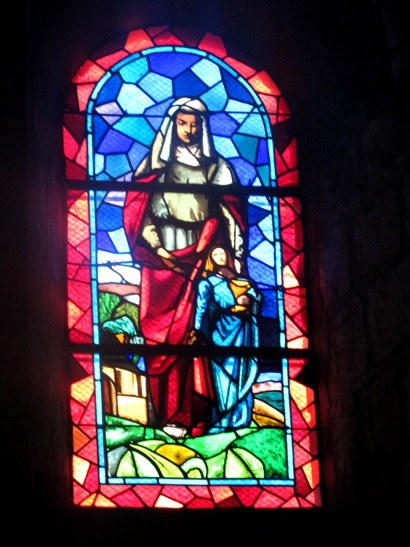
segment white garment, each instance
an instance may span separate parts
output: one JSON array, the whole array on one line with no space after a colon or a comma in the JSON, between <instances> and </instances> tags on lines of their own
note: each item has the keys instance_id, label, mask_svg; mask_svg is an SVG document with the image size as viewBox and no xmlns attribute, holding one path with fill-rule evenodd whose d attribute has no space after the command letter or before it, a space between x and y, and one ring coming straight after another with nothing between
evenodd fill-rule
<instances>
[{"instance_id":1,"label":"white garment","mask_svg":"<svg viewBox=\"0 0 410 547\"><path fill-rule=\"evenodd\" d=\"M196 167L200 166L200 160L202 156L199 146L196 144L189 146L177 146L175 152L175 159L180 163L191 166Z\"/></svg>"}]
</instances>

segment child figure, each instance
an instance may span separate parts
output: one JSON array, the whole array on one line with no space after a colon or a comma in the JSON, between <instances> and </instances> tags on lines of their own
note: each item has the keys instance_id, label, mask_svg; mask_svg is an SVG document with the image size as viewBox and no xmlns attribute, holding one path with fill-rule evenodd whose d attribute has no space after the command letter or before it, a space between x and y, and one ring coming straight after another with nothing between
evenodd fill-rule
<instances>
[{"instance_id":1,"label":"child figure","mask_svg":"<svg viewBox=\"0 0 410 547\"><path fill-rule=\"evenodd\" d=\"M190 337L191 342L203 337L217 346L238 348L245 347L258 347L259 341L256 317L261 303L261 294L248 278L239 277L235 272L232 259L227 251L221 247L215 247L209 253L205 266L204 277L199 283L194 328ZM251 421L253 401L251 389L257 375L258 367L256 359L250 356L236 354L229 356L215 356L210 360L215 400L215 405L212 410L212 426L209 432L214 433L249 426Z\"/></svg>"}]
</instances>

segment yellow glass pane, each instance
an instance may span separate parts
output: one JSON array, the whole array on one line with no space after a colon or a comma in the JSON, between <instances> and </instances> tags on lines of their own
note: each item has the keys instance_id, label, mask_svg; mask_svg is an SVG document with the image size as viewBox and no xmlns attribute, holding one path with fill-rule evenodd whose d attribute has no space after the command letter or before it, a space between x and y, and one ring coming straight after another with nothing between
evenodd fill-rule
<instances>
[{"instance_id":1,"label":"yellow glass pane","mask_svg":"<svg viewBox=\"0 0 410 547\"><path fill-rule=\"evenodd\" d=\"M83 484L87 475L91 463L78 456L74 455L73 458L73 477L78 483Z\"/></svg>"},{"instance_id":2,"label":"yellow glass pane","mask_svg":"<svg viewBox=\"0 0 410 547\"><path fill-rule=\"evenodd\" d=\"M94 392L94 380L92 376L86 378L75 383L71 387L71 394L72 398L79 402L83 404L87 404L90 398Z\"/></svg>"}]
</instances>

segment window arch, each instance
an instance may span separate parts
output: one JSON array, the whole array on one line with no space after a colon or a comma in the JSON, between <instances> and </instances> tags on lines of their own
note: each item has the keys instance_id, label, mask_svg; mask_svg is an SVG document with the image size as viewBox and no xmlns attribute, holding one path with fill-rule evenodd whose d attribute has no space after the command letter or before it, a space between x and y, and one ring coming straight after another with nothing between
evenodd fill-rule
<instances>
[{"instance_id":1,"label":"window arch","mask_svg":"<svg viewBox=\"0 0 410 547\"><path fill-rule=\"evenodd\" d=\"M307 364L307 336L302 237L295 142L286 103L270 76L231 57L220 37L210 34L176 31L166 26L131 31L121 49L87 60L75 75L65 114L64 145L68 190L68 322L74 367L79 377L71 391L74 448L73 463L73 500L78 505L175 508L246 507L265 508L318 506L320 501L313 390L297 378ZM185 144L176 124L199 123L198 136L189 135ZM218 266L211 250L217 247L233 258Z\"/></svg>"}]
</instances>

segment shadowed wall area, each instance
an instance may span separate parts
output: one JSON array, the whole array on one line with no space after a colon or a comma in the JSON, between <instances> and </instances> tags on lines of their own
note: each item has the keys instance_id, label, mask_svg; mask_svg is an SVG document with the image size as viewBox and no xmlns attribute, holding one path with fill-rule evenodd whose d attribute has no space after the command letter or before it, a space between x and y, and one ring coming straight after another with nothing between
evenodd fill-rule
<instances>
[{"instance_id":1,"label":"shadowed wall area","mask_svg":"<svg viewBox=\"0 0 410 547\"><path fill-rule=\"evenodd\" d=\"M323 511L255 511L248 519L264 538L282 536L286 528L314 531L346 529L346 523L355 523L364 538L369 532L392 534L410 507L410 376L409 372L410 330L410 225L408 43L408 26L401 1L275 1L199 2L195 0L53 2L28 0L24 8L14 10L13 37L7 46L3 145L6 168L3 184L8 186L2 242L8 259L3 258L6 320L2 336L3 372L2 417L4 491L13 508L12 515L27 523L27 537L52 538L59 534L76 545L108 544L117 537L149 541L150 534L189 535L209 523L199 535L214 541L213 528L221 524L224 541L242 536L240 526L246 515L232 511L176 513L69 509L70 471L69 371L67 354L65 256L65 199L62 122L66 93L73 75L93 51L136 28L164 24L197 27L218 35L238 51L237 57L267 71L278 85L292 113L298 145L300 187L304 217L310 337L317 393L318 425L322 483Z\"/></svg>"}]
</instances>

